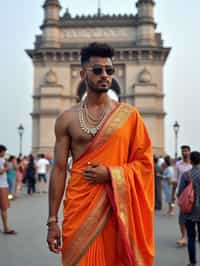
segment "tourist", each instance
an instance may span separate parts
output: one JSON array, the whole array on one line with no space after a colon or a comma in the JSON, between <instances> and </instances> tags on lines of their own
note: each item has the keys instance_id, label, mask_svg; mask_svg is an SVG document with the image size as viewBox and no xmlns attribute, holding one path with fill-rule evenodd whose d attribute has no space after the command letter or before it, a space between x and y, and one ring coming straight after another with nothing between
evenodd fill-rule
<instances>
[{"instance_id":1,"label":"tourist","mask_svg":"<svg viewBox=\"0 0 200 266\"><path fill-rule=\"evenodd\" d=\"M44 154L40 154L39 157L39 158L36 162L38 178L38 188L39 192L47 192L47 175L49 168L50 164L48 160L46 159Z\"/></svg>"},{"instance_id":2,"label":"tourist","mask_svg":"<svg viewBox=\"0 0 200 266\"><path fill-rule=\"evenodd\" d=\"M163 170L163 189L165 196L165 200L168 205L168 209L167 214L170 216L174 214L174 208L171 203L172 187L172 179L174 175L173 167L171 165L171 160L170 156L165 156L163 166L162 164Z\"/></svg>"},{"instance_id":3,"label":"tourist","mask_svg":"<svg viewBox=\"0 0 200 266\"><path fill-rule=\"evenodd\" d=\"M7 149L6 148L4 145L0 145L0 208L2 221L3 227L3 233L9 235L11 235L16 234L15 230L9 228L8 223L8 218L7 211L9 207L8 192L7 171L8 173L9 169L8 165L5 160L4 157Z\"/></svg>"},{"instance_id":4,"label":"tourist","mask_svg":"<svg viewBox=\"0 0 200 266\"><path fill-rule=\"evenodd\" d=\"M81 50L81 77L87 87L87 96L81 103L62 113L57 119L55 127L56 138L55 151L55 161L50 179L49 196L49 204L48 233L47 242L51 251L57 253L61 252L61 235L58 223L58 211L65 191L67 158L70 151L72 155L73 161L70 181L67 188L64 206L64 218L62 232L62 253L63 265L93 265L97 266L126 265L141 265L152 266L154 255L154 187L153 158L151 142L142 118L136 108L124 103L111 100L107 93L111 85L114 72L112 60L114 53L113 49L107 44L93 43Z\"/></svg>"},{"instance_id":5,"label":"tourist","mask_svg":"<svg viewBox=\"0 0 200 266\"><path fill-rule=\"evenodd\" d=\"M161 210L162 208L162 173L163 175L162 167L159 166L158 161L158 156L157 158L154 154L154 167L155 183L155 209L157 210Z\"/></svg>"},{"instance_id":6,"label":"tourist","mask_svg":"<svg viewBox=\"0 0 200 266\"><path fill-rule=\"evenodd\" d=\"M183 145L182 147L181 145L182 160L177 161L174 174L174 180L176 180L177 187L180 184L183 173L191 169L192 167L191 163L190 162L190 147L187 145ZM179 247L183 247L187 245L187 239L186 232L185 219L184 215L183 215L180 210L179 215L179 224L181 235L181 239L176 242ZM174 197L174 196L175 195L171 196Z\"/></svg>"},{"instance_id":7,"label":"tourist","mask_svg":"<svg viewBox=\"0 0 200 266\"><path fill-rule=\"evenodd\" d=\"M16 163L16 179L15 194L16 197L19 197L21 192L23 177L24 170L23 167L22 159L19 157L18 156Z\"/></svg>"},{"instance_id":8,"label":"tourist","mask_svg":"<svg viewBox=\"0 0 200 266\"><path fill-rule=\"evenodd\" d=\"M14 192L15 188L16 176L16 157L11 155L8 160L8 165L9 169L7 173L7 177L9 188L9 199L13 199Z\"/></svg>"},{"instance_id":9,"label":"tourist","mask_svg":"<svg viewBox=\"0 0 200 266\"><path fill-rule=\"evenodd\" d=\"M186 172L182 175L178 193L179 197L181 193L186 187L189 183L191 178L193 186L195 195L195 197L192 210L189 214L183 214L183 215L185 219L185 223L187 232L188 244L188 251L190 264L187 265L189 266L193 266L197 265L196 246L196 236L197 228L200 228L200 152L194 151L190 153L190 160L192 165L192 169Z\"/></svg>"},{"instance_id":10,"label":"tourist","mask_svg":"<svg viewBox=\"0 0 200 266\"><path fill-rule=\"evenodd\" d=\"M35 188L36 180L36 167L34 158L32 154L30 156L29 154L28 166L27 164L26 171L26 176L25 174L26 178L27 188L27 194L29 195L33 195L31 194L36 192Z\"/></svg>"}]
</instances>

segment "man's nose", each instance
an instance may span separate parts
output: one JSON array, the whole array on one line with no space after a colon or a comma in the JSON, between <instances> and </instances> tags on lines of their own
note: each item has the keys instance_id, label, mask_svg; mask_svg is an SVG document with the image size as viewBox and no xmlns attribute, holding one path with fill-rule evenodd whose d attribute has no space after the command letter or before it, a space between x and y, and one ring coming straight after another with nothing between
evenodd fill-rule
<instances>
[{"instance_id":1,"label":"man's nose","mask_svg":"<svg viewBox=\"0 0 200 266\"><path fill-rule=\"evenodd\" d=\"M108 76L106 70L106 68L102 67L102 71L101 76L106 77Z\"/></svg>"}]
</instances>

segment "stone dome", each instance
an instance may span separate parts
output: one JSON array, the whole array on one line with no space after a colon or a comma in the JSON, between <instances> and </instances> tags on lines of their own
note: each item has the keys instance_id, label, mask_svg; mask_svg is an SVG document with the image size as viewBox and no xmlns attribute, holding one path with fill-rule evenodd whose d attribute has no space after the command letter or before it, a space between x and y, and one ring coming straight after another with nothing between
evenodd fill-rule
<instances>
[{"instance_id":1,"label":"stone dome","mask_svg":"<svg viewBox=\"0 0 200 266\"><path fill-rule=\"evenodd\" d=\"M57 75L53 70L51 70L46 74L45 79L45 83L53 85L57 84L58 80Z\"/></svg>"},{"instance_id":2,"label":"stone dome","mask_svg":"<svg viewBox=\"0 0 200 266\"><path fill-rule=\"evenodd\" d=\"M151 74L145 67L139 74L139 82L141 83L145 83L146 84L151 82L152 78Z\"/></svg>"}]
</instances>

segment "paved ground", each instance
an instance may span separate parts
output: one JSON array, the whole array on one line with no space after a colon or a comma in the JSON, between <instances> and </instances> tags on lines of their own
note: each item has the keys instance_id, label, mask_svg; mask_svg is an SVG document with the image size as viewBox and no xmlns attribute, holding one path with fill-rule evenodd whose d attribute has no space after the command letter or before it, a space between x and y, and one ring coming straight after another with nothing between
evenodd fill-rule
<instances>
[{"instance_id":1,"label":"paved ground","mask_svg":"<svg viewBox=\"0 0 200 266\"><path fill-rule=\"evenodd\" d=\"M9 216L10 224L20 233L16 236L6 236L0 233L0 266L60 266L60 257L49 253L45 242L46 236L46 228L45 224L47 215L47 194L40 195L38 194L32 197L22 196L22 198L12 202L12 207L9 211ZM164 211L156 214L156 259L155 266L182 266L187 265L187 253L186 249L180 249L176 248L175 241L179 236L177 222L177 217L169 218L164 215Z\"/></svg>"}]
</instances>

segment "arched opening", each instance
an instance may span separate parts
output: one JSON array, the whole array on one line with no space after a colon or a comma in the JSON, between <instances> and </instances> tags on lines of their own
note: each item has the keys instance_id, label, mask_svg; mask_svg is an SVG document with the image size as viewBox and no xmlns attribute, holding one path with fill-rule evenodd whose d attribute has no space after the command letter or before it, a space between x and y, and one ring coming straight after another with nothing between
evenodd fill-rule
<instances>
[{"instance_id":1,"label":"arched opening","mask_svg":"<svg viewBox=\"0 0 200 266\"><path fill-rule=\"evenodd\" d=\"M120 101L120 94L121 90L119 84L115 78L114 80L113 78L111 87L108 93L111 98L117 101ZM77 92L78 100L77 100L78 102L86 96L86 86L84 80L80 81L80 82L78 86Z\"/></svg>"}]
</instances>

